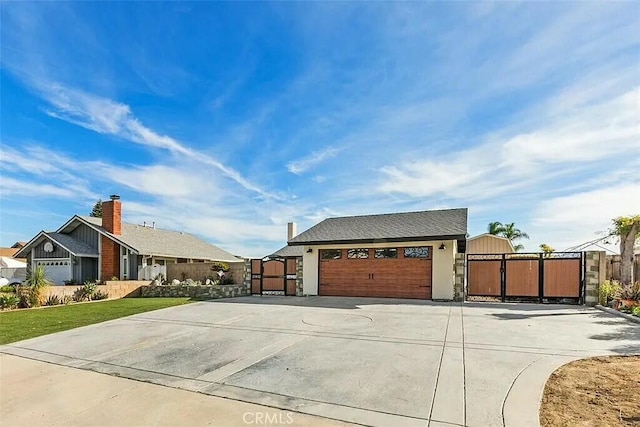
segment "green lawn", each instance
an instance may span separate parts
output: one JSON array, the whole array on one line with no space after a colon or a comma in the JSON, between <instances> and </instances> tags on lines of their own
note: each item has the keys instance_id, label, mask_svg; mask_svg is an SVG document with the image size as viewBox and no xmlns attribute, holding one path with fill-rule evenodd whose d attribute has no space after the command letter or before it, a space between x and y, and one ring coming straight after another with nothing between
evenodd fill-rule
<instances>
[{"instance_id":1,"label":"green lawn","mask_svg":"<svg viewBox=\"0 0 640 427\"><path fill-rule=\"evenodd\" d=\"M126 298L110 301L78 304L40 309L34 309L4 312L0 313L0 345L83 326L144 312L185 304L192 301L188 298Z\"/></svg>"}]
</instances>

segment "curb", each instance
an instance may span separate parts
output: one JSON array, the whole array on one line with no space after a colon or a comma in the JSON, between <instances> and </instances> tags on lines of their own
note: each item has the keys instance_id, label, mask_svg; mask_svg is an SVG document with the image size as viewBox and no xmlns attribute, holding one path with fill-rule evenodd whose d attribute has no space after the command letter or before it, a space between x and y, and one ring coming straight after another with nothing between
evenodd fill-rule
<instances>
[{"instance_id":1,"label":"curb","mask_svg":"<svg viewBox=\"0 0 640 427\"><path fill-rule=\"evenodd\" d=\"M599 305L595 305L595 308L600 310L617 316L622 317L632 322L634 322L640 324L640 317L638 317L625 313L618 311L608 307L606 307Z\"/></svg>"}]
</instances>

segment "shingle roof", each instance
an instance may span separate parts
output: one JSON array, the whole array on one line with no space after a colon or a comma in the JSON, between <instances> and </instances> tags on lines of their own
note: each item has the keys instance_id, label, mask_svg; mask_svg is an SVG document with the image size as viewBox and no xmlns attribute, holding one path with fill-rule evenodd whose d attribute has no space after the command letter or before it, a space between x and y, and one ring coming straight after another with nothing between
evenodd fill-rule
<instances>
[{"instance_id":1,"label":"shingle roof","mask_svg":"<svg viewBox=\"0 0 640 427\"><path fill-rule=\"evenodd\" d=\"M347 242L403 241L418 239L422 240L447 238L454 239L466 239L467 229L467 208L456 209L438 210L415 212L328 218L290 240L288 245L296 245Z\"/></svg>"},{"instance_id":2,"label":"shingle roof","mask_svg":"<svg viewBox=\"0 0 640 427\"><path fill-rule=\"evenodd\" d=\"M303 257L303 250L302 246L290 246L286 245L267 257L269 258L288 257Z\"/></svg>"},{"instance_id":3,"label":"shingle roof","mask_svg":"<svg viewBox=\"0 0 640 427\"><path fill-rule=\"evenodd\" d=\"M43 234L52 240L65 248L75 255L91 255L98 256L98 252L97 249L93 248L85 242L78 240L67 234L58 233L54 232L45 232Z\"/></svg>"},{"instance_id":4,"label":"shingle roof","mask_svg":"<svg viewBox=\"0 0 640 427\"><path fill-rule=\"evenodd\" d=\"M134 249L141 255L150 255L167 256L183 258L205 259L218 261L237 262L241 260L232 254L193 235L181 232L147 227L123 222L120 236L113 235L102 228L102 219L88 216L81 216L82 219L99 228L104 232Z\"/></svg>"}]
</instances>

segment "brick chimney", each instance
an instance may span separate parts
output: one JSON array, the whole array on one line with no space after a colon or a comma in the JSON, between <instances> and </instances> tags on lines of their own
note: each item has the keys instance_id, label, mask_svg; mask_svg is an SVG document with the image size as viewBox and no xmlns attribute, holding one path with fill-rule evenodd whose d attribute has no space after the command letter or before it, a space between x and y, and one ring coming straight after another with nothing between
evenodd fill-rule
<instances>
[{"instance_id":1,"label":"brick chimney","mask_svg":"<svg viewBox=\"0 0 640 427\"><path fill-rule=\"evenodd\" d=\"M105 230L115 235L121 235L121 207L120 196L116 195L110 195L110 201L103 202L102 207L102 225Z\"/></svg>"},{"instance_id":2,"label":"brick chimney","mask_svg":"<svg viewBox=\"0 0 640 427\"><path fill-rule=\"evenodd\" d=\"M294 222L289 222L287 225L287 241L291 240L293 238L298 234L297 231L297 224Z\"/></svg>"}]
</instances>

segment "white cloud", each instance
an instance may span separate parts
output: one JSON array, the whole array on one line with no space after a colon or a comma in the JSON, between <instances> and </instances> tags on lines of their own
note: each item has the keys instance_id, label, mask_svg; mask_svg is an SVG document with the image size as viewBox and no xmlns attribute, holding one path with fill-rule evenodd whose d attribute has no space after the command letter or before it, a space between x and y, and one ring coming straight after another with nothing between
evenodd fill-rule
<instances>
[{"instance_id":1,"label":"white cloud","mask_svg":"<svg viewBox=\"0 0 640 427\"><path fill-rule=\"evenodd\" d=\"M602 102L577 108L560 115L550 105L546 123L542 121L531 131L521 131L512 136L491 136L481 145L468 150L433 156L426 160L409 161L381 168L384 178L378 188L381 193L399 193L415 197L442 195L453 198L486 199L507 192L528 187L535 183L540 184L575 172L580 169L592 167L595 162L640 152L639 104L640 88L636 88L619 96L615 96Z\"/></svg>"},{"instance_id":2,"label":"white cloud","mask_svg":"<svg viewBox=\"0 0 640 427\"><path fill-rule=\"evenodd\" d=\"M619 216L631 215L640 213L640 180L637 176L633 179L613 185L600 185L596 189L573 194L544 201L535 209L529 234L536 239L535 244L546 242L559 250L593 240L609 229L612 219ZM618 249L614 246L607 246L614 250Z\"/></svg>"},{"instance_id":3,"label":"white cloud","mask_svg":"<svg viewBox=\"0 0 640 427\"><path fill-rule=\"evenodd\" d=\"M308 156L291 162L287 164L287 169L294 174L300 174L335 156L343 149L334 147L328 147L322 150L315 151Z\"/></svg>"}]
</instances>

